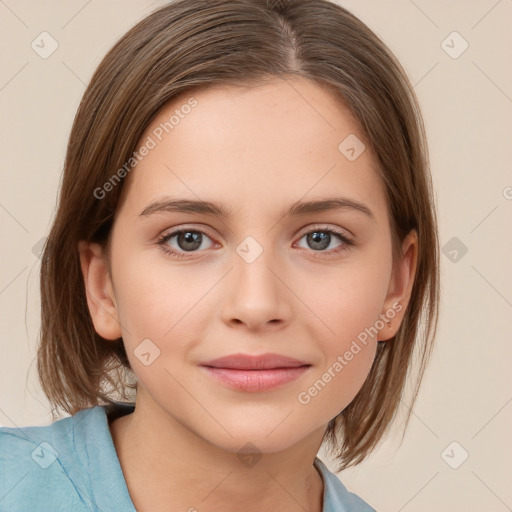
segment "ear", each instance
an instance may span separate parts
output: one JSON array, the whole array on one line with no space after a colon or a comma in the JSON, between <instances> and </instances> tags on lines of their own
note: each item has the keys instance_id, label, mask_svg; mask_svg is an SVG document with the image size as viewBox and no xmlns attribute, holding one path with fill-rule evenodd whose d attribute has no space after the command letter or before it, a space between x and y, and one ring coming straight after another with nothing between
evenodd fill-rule
<instances>
[{"instance_id":1,"label":"ear","mask_svg":"<svg viewBox=\"0 0 512 512\"><path fill-rule=\"evenodd\" d=\"M380 331L378 335L378 341L385 341L395 336L400 326L408 305L414 282L417 264L418 246L418 239L416 230L412 229L405 238L402 244L402 256L401 260L395 263L392 276L388 290L388 294L384 303L384 308L380 316L384 323L384 327ZM391 328L387 323L391 323Z\"/></svg>"},{"instance_id":2,"label":"ear","mask_svg":"<svg viewBox=\"0 0 512 512\"><path fill-rule=\"evenodd\" d=\"M78 245L82 273L83 275L88 306L96 332L105 339L114 340L120 338L122 334L112 283L103 249L100 244L80 241Z\"/></svg>"}]
</instances>

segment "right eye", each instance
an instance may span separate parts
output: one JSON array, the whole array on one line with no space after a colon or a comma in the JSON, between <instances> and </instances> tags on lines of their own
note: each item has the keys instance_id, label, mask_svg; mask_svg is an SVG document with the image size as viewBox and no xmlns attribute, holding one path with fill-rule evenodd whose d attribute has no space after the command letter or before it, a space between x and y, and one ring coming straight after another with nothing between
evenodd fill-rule
<instances>
[{"instance_id":1,"label":"right eye","mask_svg":"<svg viewBox=\"0 0 512 512\"><path fill-rule=\"evenodd\" d=\"M158 243L162 248L162 250L173 257L182 258L186 257L187 253L191 253L202 252L197 249L204 248L204 244L205 240L212 240L204 231L193 229L179 229L163 235L159 238ZM174 247L168 243L172 241L176 242Z\"/></svg>"}]
</instances>

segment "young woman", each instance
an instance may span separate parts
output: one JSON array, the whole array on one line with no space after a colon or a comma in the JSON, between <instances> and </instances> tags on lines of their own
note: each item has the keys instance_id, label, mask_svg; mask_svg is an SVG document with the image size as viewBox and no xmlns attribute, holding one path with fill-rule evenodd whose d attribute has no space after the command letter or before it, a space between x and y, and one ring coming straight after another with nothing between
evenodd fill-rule
<instances>
[{"instance_id":1,"label":"young woman","mask_svg":"<svg viewBox=\"0 0 512 512\"><path fill-rule=\"evenodd\" d=\"M416 98L401 66L377 36L345 9L327 0L176 0L157 10L126 33L100 63L83 97L70 136L57 212L43 255L41 276L42 326L37 362L42 386L53 407L72 415L47 426L1 429L1 510L205 511L369 511L375 509L347 489L316 455L324 441L341 469L363 461L391 426L411 366L419 361L418 387L431 350L436 327L439 289L437 226L423 125Z\"/></svg>"}]
</instances>

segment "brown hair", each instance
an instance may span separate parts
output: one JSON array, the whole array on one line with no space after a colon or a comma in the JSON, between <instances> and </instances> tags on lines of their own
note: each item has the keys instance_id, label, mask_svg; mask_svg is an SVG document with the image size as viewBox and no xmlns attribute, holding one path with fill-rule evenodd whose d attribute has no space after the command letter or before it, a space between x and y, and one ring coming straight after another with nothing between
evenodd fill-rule
<instances>
[{"instance_id":1,"label":"brown hair","mask_svg":"<svg viewBox=\"0 0 512 512\"><path fill-rule=\"evenodd\" d=\"M53 408L73 414L84 408L112 403L112 392L119 392L124 399L135 386L122 339L106 341L95 332L87 305L77 246L79 240L107 245L124 179L100 199L93 193L130 159L146 127L166 103L185 91L219 85L252 86L277 76L284 79L296 76L310 79L339 97L357 118L375 156L383 182L390 212L394 262L401 256L401 242L411 229L417 230L419 245L416 275L409 304L395 338L378 346L375 360L366 381L352 402L329 423L324 439L335 452L340 469L360 463L374 448L395 417L416 352L419 368L411 406L416 398L437 329L439 290L439 258L437 224L423 123L417 100L405 72L383 42L360 20L340 6L327 0L178 0L161 7L131 28L104 57L87 87L75 117L68 144L56 216L42 255L41 282L41 328L37 364L41 385ZM423 319L424 329L418 332Z\"/></svg>"}]
</instances>

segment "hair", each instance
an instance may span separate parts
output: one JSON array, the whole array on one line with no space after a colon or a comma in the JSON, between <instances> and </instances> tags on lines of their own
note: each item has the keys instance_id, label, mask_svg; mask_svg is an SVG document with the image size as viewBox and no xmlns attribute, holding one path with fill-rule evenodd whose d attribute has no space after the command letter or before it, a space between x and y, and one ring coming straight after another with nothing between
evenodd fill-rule
<instances>
[{"instance_id":1,"label":"hair","mask_svg":"<svg viewBox=\"0 0 512 512\"><path fill-rule=\"evenodd\" d=\"M413 361L420 362L412 402L404 424L406 428L433 345L438 321L439 283L439 256L437 226L424 125L416 96L403 68L385 44L363 22L342 7L328 0L176 0L152 12L121 37L102 60L86 89L73 122L65 158L57 211L41 257L41 326L37 358L38 378L54 412L59 408L72 415L84 408L113 403L112 392L125 397L136 385L122 339L106 340L96 333L89 313L77 246L80 240L99 243L108 250L111 230L125 180L121 181L99 200L93 192L104 185L130 159L144 131L164 105L181 93L218 86L255 86L272 79L306 78L329 91L348 107L356 119L373 152L384 187L389 210L394 264L401 256L401 241L414 228L418 236L418 260L411 296L400 327L393 339L378 344L375 359L365 382L353 401L329 423L323 439L335 455L338 471L361 462L373 450L396 416Z\"/></svg>"}]
</instances>

